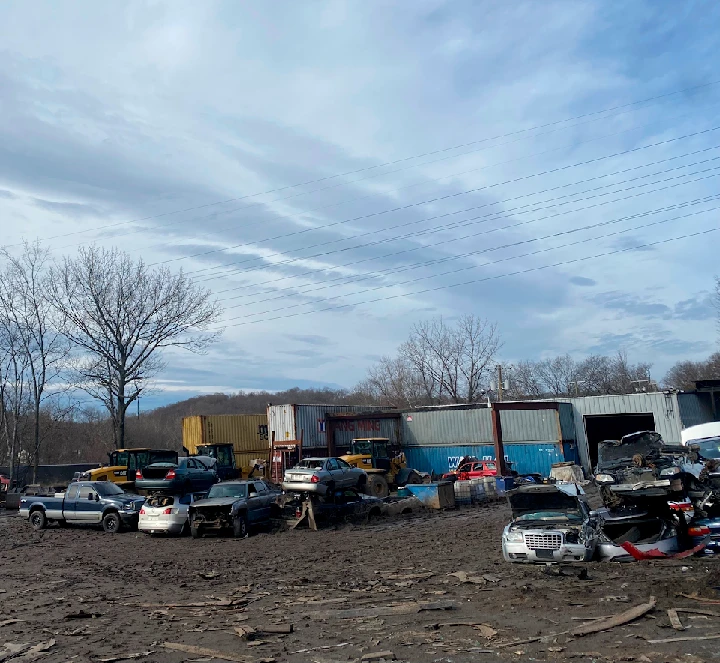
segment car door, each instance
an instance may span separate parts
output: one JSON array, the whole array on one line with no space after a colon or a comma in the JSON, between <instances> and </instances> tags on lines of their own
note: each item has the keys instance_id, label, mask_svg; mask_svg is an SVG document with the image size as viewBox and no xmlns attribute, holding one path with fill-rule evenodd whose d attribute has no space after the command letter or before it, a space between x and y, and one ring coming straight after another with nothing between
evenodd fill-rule
<instances>
[{"instance_id":1,"label":"car door","mask_svg":"<svg viewBox=\"0 0 720 663\"><path fill-rule=\"evenodd\" d=\"M196 490L202 487L202 479L200 469L202 466L195 458L187 458L185 465L185 473L184 482L189 484L191 490Z\"/></svg>"},{"instance_id":2,"label":"car door","mask_svg":"<svg viewBox=\"0 0 720 663\"><path fill-rule=\"evenodd\" d=\"M362 470L353 467L345 461L339 458L336 461L340 469L343 473L343 477L344 487L353 487L357 485L359 480L362 475Z\"/></svg>"},{"instance_id":3,"label":"car door","mask_svg":"<svg viewBox=\"0 0 720 663\"><path fill-rule=\"evenodd\" d=\"M63 515L66 521L71 522L75 522L77 519L76 510L76 506L78 495L80 488L80 484L72 485L67 489L63 506Z\"/></svg>"},{"instance_id":4,"label":"car door","mask_svg":"<svg viewBox=\"0 0 720 663\"><path fill-rule=\"evenodd\" d=\"M97 494L92 484L80 484L79 489L78 496L75 503L75 518L76 522L87 523L99 523L102 515L102 508L99 504L97 498Z\"/></svg>"},{"instance_id":5,"label":"car door","mask_svg":"<svg viewBox=\"0 0 720 663\"><path fill-rule=\"evenodd\" d=\"M345 479L343 471L335 458L330 458L326 463L326 468L329 474L329 481L333 482L338 489L344 486Z\"/></svg>"},{"instance_id":6,"label":"car door","mask_svg":"<svg viewBox=\"0 0 720 663\"><path fill-rule=\"evenodd\" d=\"M257 522L262 519L262 500L255 482L250 482L247 484L248 490L248 496L247 500L248 506L248 522Z\"/></svg>"},{"instance_id":7,"label":"car door","mask_svg":"<svg viewBox=\"0 0 720 663\"><path fill-rule=\"evenodd\" d=\"M273 497L264 482L260 481L254 482L259 498L259 502L261 509L261 514L260 516L262 520L269 520L271 513L271 505Z\"/></svg>"}]
</instances>

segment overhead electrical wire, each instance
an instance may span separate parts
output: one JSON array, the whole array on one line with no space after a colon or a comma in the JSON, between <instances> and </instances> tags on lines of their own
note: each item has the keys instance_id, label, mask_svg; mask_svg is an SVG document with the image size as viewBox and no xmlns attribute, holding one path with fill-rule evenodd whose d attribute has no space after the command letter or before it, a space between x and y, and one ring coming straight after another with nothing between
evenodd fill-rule
<instances>
[{"instance_id":1,"label":"overhead electrical wire","mask_svg":"<svg viewBox=\"0 0 720 663\"><path fill-rule=\"evenodd\" d=\"M720 231L720 227L714 227L709 229L634 246L627 247L539 266L452 284L428 288L418 291L393 295L364 301L337 305L317 310L293 313L259 320L245 321L220 327L219 330L236 327L271 322L279 320L353 307L397 299L410 297L468 285L473 285L509 277L522 275L577 263L620 254L633 251L646 249L680 240L703 236ZM564 248L582 243L576 242L560 247L554 247L508 258L487 264L496 264L504 261L533 256L542 253L559 248ZM599 238L592 238L584 242L595 241Z\"/></svg>"},{"instance_id":2,"label":"overhead electrical wire","mask_svg":"<svg viewBox=\"0 0 720 663\"><path fill-rule=\"evenodd\" d=\"M388 193L395 192L412 187L426 185L431 182L435 182L452 177L456 177L473 172L477 172L502 165L512 163L533 157L540 156L566 149L563 146L525 155L504 161L489 164L461 172L438 178L429 179L420 183L389 190L382 193ZM436 202L455 197L459 195L482 189L483 187L472 190L438 197L418 203L413 203L347 220L345 222L349 222L382 214L396 212L430 202ZM213 254L222 253L247 244L239 244L175 257L148 264L151 266L166 264ZM628 133L640 128L657 123L657 121L643 125L637 125L631 128L620 131L598 136L575 143L574 147L606 138ZM326 228L335 225L339 225L344 222L334 222L336 223L306 229L292 233L287 233L283 236L289 236L311 232L317 229ZM375 193L342 202L351 202L376 195ZM321 209L337 205L335 203L317 208L313 208L305 212ZM554 169L543 174L550 172L556 172L573 166L571 165L564 168L560 168ZM715 129L709 129L704 131L694 133L690 135L699 135ZM154 247L163 246L168 246L170 242L164 242ZM666 142L661 140L659 143L648 146L646 147L653 147ZM686 117L692 113L686 113L678 117ZM602 160L602 157L597 159L585 162L590 163L597 160ZM211 217L203 217L195 220L198 221ZM630 150L622 153L629 153L634 150ZM677 117L669 119L679 119ZM635 148L638 150L643 148ZM205 269L212 269L212 267Z\"/></svg>"},{"instance_id":3,"label":"overhead electrical wire","mask_svg":"<svg viewBox=\"0 0 720 663\"><path fill-rule=\"evenodd\" d=\"M683 208L713 201L720 198L720 194L716 194L678 205L668 207L589 225L584 227L560 231L541 237L536 237L499 246L468 253L464 257L503 249L562 236L600 227L616 224L626 220ZM401 282L381 285L350 293L298 303L278 309L273 309L249 313L239 318L228 318L228 322L242 318L258 316L310 305L332 300L410 284L421 281L488 266L497 263L491 262L480 265L473 265L464 267L438 274L431 274ZM630 228L587 240L582 240L578 243L585 243L593 240L643 229L717 210L720 206L716 206L709 209L694 212ZM566 244L555 248L566 248L575 244ZM502 262L507 259L502 259L496 262ZM246 306L241 304L237 306Z\"/></svg>"},{"instance_id":4,"label":"overhead electrical wire","mask_svg":"<svg viewBox=\"0 0 720 663\"><path fill-rule=\"evenodd\" d=\"M434 198L427 199L406 205L370 213L310 228L274 236L253 242L247 242L218 249L185 256L178 258L197 257L214 253L245 247L254 247L258 244L300 235L313 231L331 228L366 219L406 210L415 207L451 199L460 196L487 190L506 185L528 180L627 155L679 141L711 133L720 130L720 125L710 128L675 137L602 156L542 171L519 177ZM233 266L245 263L249 260L245 259L240 261L235 261L221 265L214 265L194 270L188 270L186 274L195 275L214 270L221 270L210 276L234 273ZM173 260L151 263L151 265L164 264ZM278 254L282 255L294 252L289 250ZM424 220L431 220L439 217L435 216ZM475 209L478 207L471 207L466 209Z\"/></svg>"},{"instance_id":5,"label":"overhead electrical wire","mask_svg":"<svg viewBox=\"0 0 720 663\"><path fill-rule=\"evenodd\" d=\"M687 153L670 158L644 164L583 180L577 181L556 187L550 188L498 202L498 204L536 195L550 191L564 188L623 173L651 166L707 151L715 149L720 149L720 145L693 152ZM305 272L291 274L253 284L254 288L291 279L296 279L305 276L326 272L331 272L335 270L335 267L320 269L312 269ZM422 245L411 249L407 249L402 251L364 259L348 263L344 263L341 267L346 267L367 262L386 258L408 252L425 249L426 247ZM229 300L265 294L273 292L288 290L292 290L298 287L304 287L307 285L314 285L315 282L289 288L282 288L272 287L264 291L245 293L245 294L227 298ZM430 217L419 221L381 229L382 233L387 230L427 221L438 217ZM614 182L612 186L659 174L658 172L619 182ZM677 168L682 168L707 162L717 160L720 156L716 158L684 165ZM215 294L219 295L228 292L233 292L236 288L216 291ZM342 276L331 280L324 279L323 282L329 282L351 277L346 276ZM450 213L446 216L450 216L465 211L471 210L477 208L468 208L468 209ZM489 216L505 213L512 210L502 210L504 211L493 212ZM214 280L213 276L202 279L198 282ZM237 272L231 272L228 276L236 273L243 274L243 270L237 270ZM472 221L482 217L474 217L466 221ZM579 195L584 192L577 192L569 195ZM372 231L364 234L373 234L377 231ZM513 227L511 226L506 226L498 230ZM336 242L343 241L345 238L333 241ZM487 206L497 204L495 203L488 203ZM669 172L674 169L668 170L659 172ZM560 196L559 199L567 196ZM480 207L486 206L482 204ZM440 245L436 243L434 246ZM541 204L536 202L535 204ZM445 228L441 228L440 231Z\"/></svg>"},{"instance_id":6,"label":"overhead electrical wire","mask_svg":"<svg viewBox=\"0 0 720 663\"><path fill-rule=\"evenodd\" d=\"M475 225L473 221L480 219L496 220L490 217L507 218L507 216L497 217L498 214L506 215L510 213L522 214L547 208L537 207L528 211L526 208L547 203L555 203L548 207L554 207L560 204L567 204L591 199L595 196L557 203L565 198L572 198L586 193L618 186L624 183L631 182L701 164L717 161L720 157L712 158L641 176L562 196L517 207L494 212L449 224L438 226L404 235L399 235L352 247L347 247L309 256L301 256L288 261L266 264L256 268L233 271L224 276L229 276L237 273L244 274L263 269L270 269L274 267L341 252L358 248L362 248L401 239L413 238L468 225ZM294 252L315 248L370 235L376 235L381 232L416 225L432 220L454 216L458 214L497 204L501 204L531 196L544 192L560 189L612 175L672 160L679 157L672 157L666 160L660 160L607 175L603 175L528 194L500 201L480 205L380 229L373 230L362 233L296 249L292 251L279 252L262 257L255 257L247 259L242 262L250 262L258 260L266 260L271 257L279 256ZM196 279L200 282L214 280L218 277L212 275L204 278ZM631 187L624 190L656 184L662 181L657 181ZM720 148L720 145L704 149L696 152L704 152ZM215 293L222 294L238 288L229 288ZM296 278L302 275L291 275L278 280L289 278ZM688 177L699 173L689 173L678 177ZM609 195L623 190L619 190L598 195ZM695 153L687 153L681 156L687 156Z\"/></svg>"},{"instance_id":7,"label":"overhead electrical wire","mask_svg":"<svg viewBox=\"0 0 720 663\"><path fill-rule=\"evenodd\" d=\"M229 198L200 205L147 216L125 221L42 238L45 241L113 228L198 210L291 189L389 166L466 147L559 125L565 123L643 104L692 91L718 85L720 79L632 102L531 127L435 150L417 154L399 159L315 179L270 189L252 194ZM218 212L223 214L249 207L268 204L348 184L352 184L370 178L365 178L317 189L270 201L260 202L225 212ZM436 162L437 160L413 165L393 171L381 173L372 177L382 176ZM446 157L440 160L461 157L479 150ZM626 111L614 115L608 115L591 121L597 121L622 114ZM570 127L563 127L558 130L579 126L586 123L581 123ZM544 134L534 134L526 138L532 138L552 132ZM7 248L15 247L20 244L7 245ZM643 108L650 107L654 104L649 104ZM496 144L489 148L501 146Z\"/></svg>"},{"instance_id":8,"label":"overhead electrical wire","mask_svg":"<svg viewBox=\"0 0 720 663\"><path fill-rule=\"evenodd\" d=\"M720 165L718 167L706 170L714 172L713 174L693 180L686 181L657 188L649 191L645 191L614 199L595 203L587 206L546 215L542 217L525 222L514 224L515 226L533 223L577 212L585 211L613 203L625 201L658 192L704 180L718 175L715 171L720 170ZM405 236L386 238L377 241L336 250L323 252L300 258L295 258L270 265L264 264L258 267L246 270L244 273L269 269L273 267L281 266L294 263L303 260L308 260L359 248L364 248L399 239ZM491 221L514 218L514 215L497 216L498 212L490 215L482 215L473 219L469 219L462 222L463 226L472 225L479 223L486 223L487 216L495 216ZM410 249L406 249L390 255L396 255L426 248L426 246L421 246ZM235 290L246 289L248 285L242 285L232 288L230 288L215 294L220 294ZM581 199L565 202L576 203L591 199L598 196L591 196L585 199ZM471 236L483 235L496 230L482 231ZM365 261L373 260L389 256L378 256L365 259ZM668 178L663 181L670 181L677 180L678 176L673 178ZM421 233L413 233L408 236L415 237ZM624 190L631 190L638 187L629 187ZM556 207L558 205L550 205L549 208ZM610 193L618 193L623 190ZM538 210L526 210L525 212ZM435 242L435 246L440 245ZM480 219L478 222L474 219ZM690 173L693 175L698 173ZM439 230L444 230L444 227Z\"/></svg>"}]
</instances>

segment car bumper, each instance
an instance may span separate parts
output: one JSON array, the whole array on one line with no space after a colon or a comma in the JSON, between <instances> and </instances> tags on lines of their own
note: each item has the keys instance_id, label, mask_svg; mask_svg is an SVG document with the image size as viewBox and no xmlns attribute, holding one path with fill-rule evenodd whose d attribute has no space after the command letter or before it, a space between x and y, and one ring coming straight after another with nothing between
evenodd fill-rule
<instances>
[{"instance_id":1,"label":"car bumper","mask_svg":"<svg viewBox=\"0 0 720 663\"><path fill-rule=\"evenodd\" d=\"M181 520L168 518L140 518L138 525L138 530L152 534L159 533L180 534L187 521L186 517Z\"/></svg>"},{"instance_id":2,"label":"car bumper","mask_svg":"<svg viewBox=\"0 0 720 663\"><path fill-rule=\"evenodd\" d=\"M323 495L327 492L327 485L322 483L316 483L300 481L288 481L282 483L282 489L287 492L308 492Z\"/></svg>"},{"instance_id":3,"label":"car bumper","mask_svg":"<svg viewBox=\"0 0 720 663\"><path fill-rule=\"evenodd\" d=\"M523 542L516 543L503 541L503 555L506 561L517 563L539 563L585 561L590 561L594 553L594 547L588 547L584 544L570 544L566 543L556 550L535 550L530 548Z\"/></svg>"}]
</instances>

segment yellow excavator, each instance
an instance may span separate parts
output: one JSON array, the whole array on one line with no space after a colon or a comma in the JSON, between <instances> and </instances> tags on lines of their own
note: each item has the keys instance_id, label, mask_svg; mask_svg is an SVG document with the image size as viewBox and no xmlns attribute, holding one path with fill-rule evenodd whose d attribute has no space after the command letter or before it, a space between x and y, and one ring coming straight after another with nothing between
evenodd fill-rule
<instances>
[{"instance_id":1,"label":"yellow excavator","mask_svg":"<svg viewBox=\"0 0 720 663\"><path fill-rule=\"evenodd\" d=\"M175 451L144 448L133 448L131 449L118 449L108 454L109 460L108 464L85 472L80 475L79 479L85 481L108 481L116 483L123 489L132 489L135 484L135 474L137 470L141 470L153 463L165 462L177 463L179 454Z\"/></svg>"},{"instance_id":2,"label":"yellow excavator","mask_svg":"<svg viewBox=\"0 0 720 663\"><path fill-rule=\"evenodd\" d=\"M352 466L364 469L368 476L366 487L366 493L376 497L383 498L388 496L391 488L395 489L399 486L422 483L422 476L415 470L407 467L405 456L401 453L390 456L388 449L390 442L389 438L356 438L352 440L349 453L340 458Z\"/></svg>"}]
</instances>

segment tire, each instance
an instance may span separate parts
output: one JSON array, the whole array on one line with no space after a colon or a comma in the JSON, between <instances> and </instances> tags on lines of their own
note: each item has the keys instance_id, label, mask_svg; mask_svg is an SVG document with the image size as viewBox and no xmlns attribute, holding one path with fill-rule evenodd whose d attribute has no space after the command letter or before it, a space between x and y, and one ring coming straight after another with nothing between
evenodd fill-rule
<instances>
[{"instance_id":1,"label":"tire","mask_svg":"<svg viewBox=\"0 0 720 663\"><path fill-rule=\"evenodd\" d=\"M367 481L366 494L383 499L389 495L389 487L387 481L383 475L373 473L369 475Z\"/></svg>"},{"instance_id":2,"label":"tire","mask_svg":"<svg viewBox=\"0 0 720 663\"><path fill-rule=\"evenodd\" d=\"M104 516L102 520L102 524L103 530L107 533L115 534L121 531L122 525L120 517L118 513L114 512L109 512Z\"/></svg>"},{"instance_id":3,"label":"tire","mask_svg":"<svg viewBox=\"0 0 720 663\"><path fill-rule=\"evenodd\" d=\"M396 485L400 487L407 485L414 485L422 483L422 477L418 472L410 468L401 468L397 474L395 481Z\"/></svg>"},{"instance_id":4,"label":"tire","mask_svg":"<svg viewBox=\"0 0 720 663\"><path fill-rule=\"evenodd\" d=\"M190 522L186 521L183 526L183 527L179 533L178 536L187 536L190 532L190 528L189 523Z\"/></svg>"},{"instance_id":5,"label":"tire","mask_svg":"<svg viewBox=\"0 0 720 663\"><path fill-rule=\"evenodd\" d=\"M197 526L191 525L190 528L190 533L192 538L194 539L198 539L203 537L203 534L201 526Z\"/></svg>"},{"instance_id":6,"label":"tire","mask_svg":"<svg viewBox=\"0 0 720 663\"><path fill-rule=\"evenodd\" d=\"M325 498L330 500L333 501L334 496L333 494L336 488L335 483L333 482L329 482L326 486Z\"/></svg>"},{"instance_id":7,"label":"tire","mask_svg":"<svg viewBox=\"0 0 720 663\"><path fill-rule=\"evenodd\" d=\"M29 517L29 521L34 530L39 531L45 529L47 526L47 519L44 512L40 509L36 509L30 513Z\"/></svg>"},{"instance_id":8,"label":"tire","mask_svg":"<svg viewBox=\"0 0 720 663\"><path fill-rule=\"evenodd\" d=\"M240 514L236 516L233 522L233 533L234 537L239 538L246 538L248 535L248 525L247 518L245 514Z\"/></svg>"}]
</instances>

